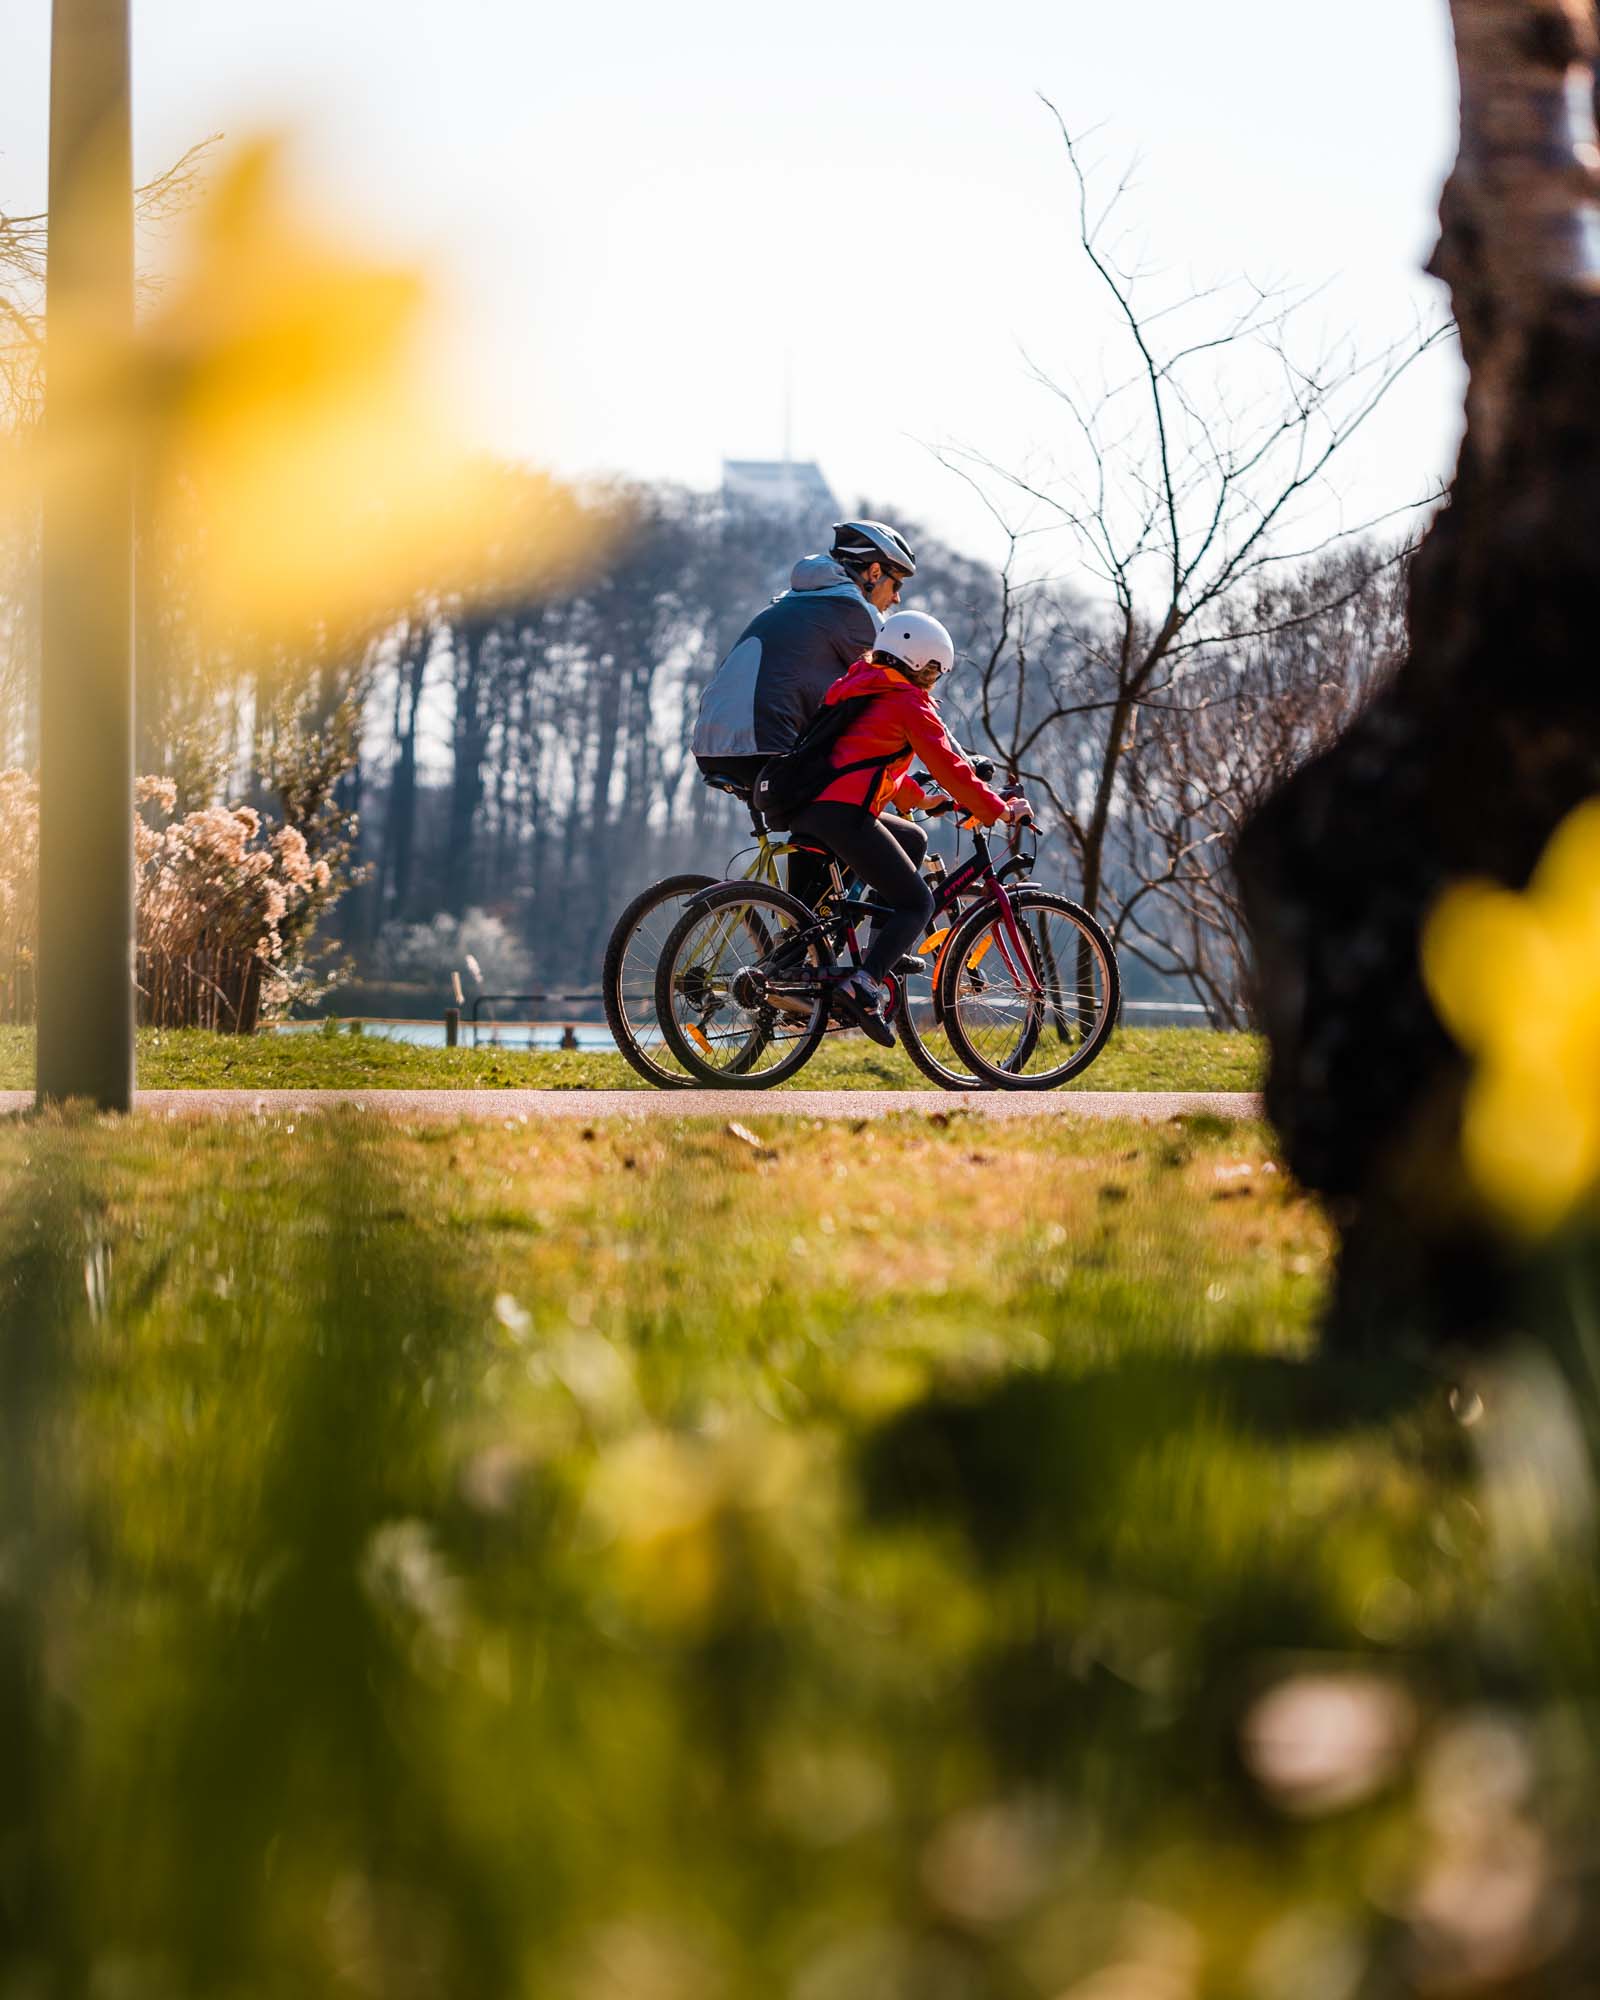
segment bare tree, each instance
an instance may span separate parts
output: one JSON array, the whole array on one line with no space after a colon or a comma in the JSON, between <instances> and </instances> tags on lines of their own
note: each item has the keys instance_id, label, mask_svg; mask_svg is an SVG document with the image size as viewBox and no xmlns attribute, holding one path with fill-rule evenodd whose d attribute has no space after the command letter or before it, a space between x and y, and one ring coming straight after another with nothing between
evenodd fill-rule
<instances>
[{"instance_id":1,"label":"bare tree","mask_svg":"<svg viewBox=\"0 0 1600 2000\"><path fill-rule=\"evenodd\" d=\"M20 430L37 419L41 408L44 356L44 293L48 219L44 212L14 217L0 212L0 434ZM173 165L135 191L135 229L146 237L156 236L192 206L201 189L209 160L220 139L215 134L190 147ZM140 278L140 291L148 297L160 281L148 270Z\"/></svg>"},{"instance_id":2,"label":"bare tree","mask_svg":"<svg viewBox=\"0 0 1600 2000\"><path fill-rule=\"evenodd\" d=\"M1139 738L1144 709L1173 699L1173 689L1206 653L1241 641L1258 581L1371 530L1373 521L1315 533L1306 526L1330 500L1329 478L1338 458L1407 369L1449 333L1446 325L1418 329L1378 352L1362 355L1347 344L1309 352L1300 335L1307 300L1245 282L1215 288L1173 287L1141 260L1119 227L1126 175L1098 208L1079 144L1052 105L1073 184L1078 248L1110 312L1111 353L1094 388L1033 369L1064 415L1067 445L1060 459L1042 468L1001 467L973 452L948 460L977 484L1012 537L999 613L982 666L983 731L1014 774L1045 795L1074 849L1085 905L1100 911L1125 764ZM1077 580L1093 595L1068 598L1052 581L1019 581L1020 560L1044 531L1067 536ZM1029 510L1025 528L1011 523L1019 500Z\"/></svg>"},{"instance_id":3,"label":"bare tree","mask_svg":"<svg viewBox=\"0 0 1600 2000\"><path fill-rule=\"evenodd\" d=\"M44 352L44 282L48 232L46 214L0 215L0 494L10 502L0 506L0 763L34 764L37 757L37 687L39 636L39 528L36 508L6 475L5 457L17 453L42 411ZM175 164L135 192L135 228L141 238L155 238L196 201L216 140L213 136L190 148ZM140 279L140 294L149 295L159 280L148 270Z\"/></svg>"},{"instance_id":4,"label":"bare tree","mask_svg":"<svg viewBox=\"0 0 1600 2000\"><path fill-rule=\"evenodd\" d=\"M1254 982L1246 923L1232 863L1235 841L1248 818L1292 773L1333 742L1384 685L1404 653L1405 547L1383 558L1363 546L1334 552L1283 576L1263 577L1231 608L1237 632L1228 645L1205 650L1172 684L1166 696L1143 705L1139 738L1124 761L1124 802L1111 822L1108 867L1115 943L1122 958L1137 960L1165 982L1183 982L1219 1025L1243 1028L1254 1015Z\"/></svg>"}]
</instances>

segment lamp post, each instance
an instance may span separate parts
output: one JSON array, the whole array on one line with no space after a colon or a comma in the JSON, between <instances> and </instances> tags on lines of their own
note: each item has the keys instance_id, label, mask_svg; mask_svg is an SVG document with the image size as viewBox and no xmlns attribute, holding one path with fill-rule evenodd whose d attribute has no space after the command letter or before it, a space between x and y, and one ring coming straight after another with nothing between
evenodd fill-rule
<instances>
[{"instance_id":1,"label":"lamp post","mask_svg":"<svg viewBox=\"0 0 1600 2000\"><path fill-rule=\"evenodd\" d=\"M81 447L97 370L129 340L133 324L133 259L128 0L53 0L44 416L48 469L44 502L40 726L39 937L36 1095L40 1105L76 1096L109 1110L131 1107L134 1067L132 448L114 421L89 437L89 471L76 448L68 470L57 447L67 429Z\"/></svg>"}]
</instances>

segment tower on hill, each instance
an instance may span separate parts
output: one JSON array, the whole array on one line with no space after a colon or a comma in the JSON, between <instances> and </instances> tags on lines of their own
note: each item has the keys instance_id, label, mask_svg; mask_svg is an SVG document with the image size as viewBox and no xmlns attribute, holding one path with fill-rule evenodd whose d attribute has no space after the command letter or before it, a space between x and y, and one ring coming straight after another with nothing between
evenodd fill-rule
<instances>
[{"instance_id":1,"label":"tower on hill","mask_svg":"<svg viewBox=\"0 0 1600 2000\"><path fill-rule=\"evenodd\" d=\"M775 516L807 518L819 515L839 516L839 504L816 462L785 459L777 461L751 461L724 459L722 489L725 500L755 508Z\"/></svg>"}]
</instances>

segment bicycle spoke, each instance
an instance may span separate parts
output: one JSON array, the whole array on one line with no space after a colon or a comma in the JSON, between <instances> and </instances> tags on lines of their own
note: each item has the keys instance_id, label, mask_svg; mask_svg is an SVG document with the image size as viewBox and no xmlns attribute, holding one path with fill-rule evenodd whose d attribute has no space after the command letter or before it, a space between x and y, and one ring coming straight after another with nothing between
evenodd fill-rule
<instances>
[{"instance_id":1,"label":"bicycle spoke","mask_svg":"<svg viewBox=\"0 0 1600 2000\"><path fill-rule=\"evenodd\" d=\"M649 914L633 933L623 957L617 988L620 1003L637 1045L651 1056L660 1055L665 1045L654 1002L655 970L666 941L682 912L683 903L676 900Z\"/></svg>"},{"instance_id":2,"label":"bicycle spoke","mask_svg":"<svg viewBox=\"0 0 1600 2000\"><path fill-rule=\"evenodd\" d=\"M655 1007L655 974L661 951L691 898L714 885L712 878L689 874L665 878L644 891L630 903L619 918L608 941L602 964L602 995L607 1023L620 1052L636 1073L659 1088L681 1087L689 1082L665 1040Z\"/></svg>"},{"instance_id":3,"label":"bicycle spoke","mask_svg":"<svg viewBox=\"0 0 1600 2000\"><path fill-rule=\"evenodd\" d=\"M996 909L962 935L960 963L953 967L948 991L957 1045L982 1073L993 1072L995 1081L1015 1081L1021 1087L1047 1087L1073 1073L1097 1052L1110 1028L1117 997L1116 971L1105 942L1075 907L1053 896L1025 893L1013 898L1014 931Z\"/></svg>"},{"instance_id":4,"label":"bicycle spoke","mask_svg":"<svg viewBox=\"0 0 1600 2000\"><path fill-rule=\"evenodd\" d=\"M683 1042L678 1051L700 1073L720 1080L760 1082L809 1053L821 1031L825 1005L815 976L816 946L780 895L756 887L732 892L685 917L676 930L656 993L670 1005L669 1035Z\"/></svg>"}]
</instances>

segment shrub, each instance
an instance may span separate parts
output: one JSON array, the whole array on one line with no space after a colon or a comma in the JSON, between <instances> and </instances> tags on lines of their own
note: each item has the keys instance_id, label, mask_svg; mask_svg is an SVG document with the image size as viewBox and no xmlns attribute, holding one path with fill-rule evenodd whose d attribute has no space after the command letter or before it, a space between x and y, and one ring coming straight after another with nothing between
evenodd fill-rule
<instances>
[{"instance_id":1,"label":"shrub","mask_svg":"<svg viewBox=\"0 0 1600 2000\"><path fill-rule=\"evenodd\" d=\"M312 941L317 921L343 887L339 867L348 846L314 856L300 827L273 824L250 806L210 806L175 819L176 787L170 778L140 778L134 830L140 1019L158 1026L200 1026L249 1032L260 1018L305 995L312 978ZM29 1011L37 925L37 784L25 771L0 771L0 1012L22 1019Z\"/></svg>"}]
</instances>

